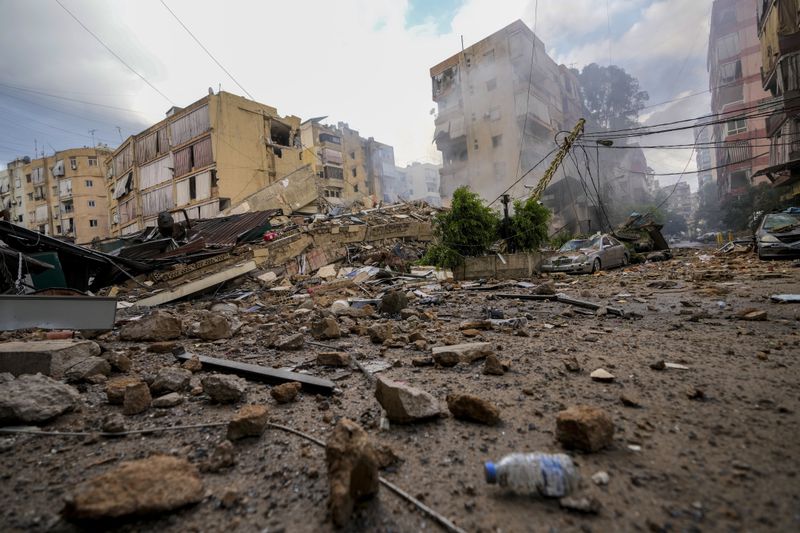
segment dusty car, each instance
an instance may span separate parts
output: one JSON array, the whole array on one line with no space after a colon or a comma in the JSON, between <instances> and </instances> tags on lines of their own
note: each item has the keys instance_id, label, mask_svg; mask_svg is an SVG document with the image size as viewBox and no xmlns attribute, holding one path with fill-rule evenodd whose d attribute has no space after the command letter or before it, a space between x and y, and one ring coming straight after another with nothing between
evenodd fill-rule
<instances>
[{"instance_id":1,"label":"dusty car","mask_svg":"<svg viewBox=\"0 0 800 533\"><path fill-rule=\"evenodd\" d=\"M775 259L800 257L800 214L796 214L790 210L778 213L767 213L762 219L755 233L755 241L757 254L760 259Z\"/></svg>"},{"instance_id":2,"label":"dusty car","mask_svg":"<svg viewBox=\"0 0 800 533\"><path fill-rule=\"evenodd\" d=\"M629 253L625 246L612 236L605 234L598 234L586 239L574 239L567 242L556 252L542 262L541 271L546 272L591 273L604 269L628 265L630 258Z\"/></svg>"}]
</instances>

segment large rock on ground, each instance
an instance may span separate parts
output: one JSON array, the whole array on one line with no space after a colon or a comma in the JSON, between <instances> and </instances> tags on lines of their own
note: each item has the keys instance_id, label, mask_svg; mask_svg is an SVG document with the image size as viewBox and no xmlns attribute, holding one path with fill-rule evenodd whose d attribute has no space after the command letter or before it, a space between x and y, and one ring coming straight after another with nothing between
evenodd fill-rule
<instances>
[{"instance_id":1,"label":"large rock on ground","mask_svg":"<svg viewBox=\"0 0 800 533\"><path fill-rule=\"evenodd\" d=\"M322 352L317 355L316 363L319 365L325 366L346 367L350 365L351 359L349 354L345 352Z\"/></svg>"},{"instance_id":2,"label":"large rock on ground","mask_svg":"<svg viewBox=\"0 0 800 533\"><path fill-rule=\"evenodd\" d=\"M438 402L431 394L416 388L382 377L377 378L375 397L386 412L389 420L396 423L408 423L432 418L441 415L441 410Z\"/></svg>"},{"instance_id":3,"label":"large rock on ground","mask_svg":"<svg viewBox=\"0 0 800 533\"><path fill-rule=\"evenodd\" d=\"M490 343L486 342L476 342L453 345L436 347L432 348L432 354L435 360L438 358L443 359L447 358L449 360L456 358L462 362L471 363L489 355L494 353Z\"/></svg>"},{"instance_id":4,"label":"large rock on ground","mask_svg":"<svg viewBox=\"0 0 800 533\"><path fill-rule=\"evenodd\" d=\"M393 329L391 324L385 323L383 324L374 324L368 327L367 332L370 338L373 343L382 343L389 339L393 337Z\"/></svg>"},{"instance_id":5,"label":"large rock on ground","mask_svg":"<svg viewBox=\"0 0 800 533\"><path fill-rule=\"evenodd\" d=\"M224 314L217 314L206 311L203 315L199 322L198 328L196 333L199 338L205 340L213 340L226 339L231 337L233 333L233 329L229 320Z\"/></svg>"},{"instance_id":6,"label":"large rock on ground","mask_svg":"<svg viewBox=\"0 0 800 533\"><path fill-rule=\"evenodd\" d=\"M318 340L322 340L335 339L341 337L341 333L339 325L336 319L331 317L326 317L314 322L311 326L310 332L313 337Z\"/></svg>"},{"instance_id":7,"label":"large rock on ground","mask_svg":"<svg viewBox=\"0 0 800 533\"><path fill-rule=\"evenodd\" d=\"M91 356L79 361L66 370L64 377L71 382L77 382L85 380L90 377L100 374L100 375L109 376L112 370L109 361L101 357L95 356Z\"/></svg>"},{"instance_id":8,"label":"large rock on ground","mask_svg":"<svg viewBox=\"0 0 800 533\"><path fill-rule=\"evenodd\" d=\"M14 379L0 383L0 423L36 423L46 421L74 408L80 396L79 392L75 388L39 374L31 375L26 374Z\"/></svg>"},{"instance_id":9,"label":"large rock on ground","mask_svg":"<svg viewBox=\"0 0 800 533\"><path fill-rule=\"evenodd\" d=\"M408 306L408 299L404 292L396 291L389 291L382 297L378 308L380 312L394 315L398 314Z\"/></svg>"},{"instance_id":10,"label":"large rock on ground","mask_svg":"<svg viewBox=\"0 0 800 533\"><path fill-rule=\"evenodd\" d=\"M225 374L214 374L203 378L201 382L203 390L214 401L220 403L231 403L236 402L242 399L246 393L247 385L246 380L237 376Z\"/></svg>"},{"instance_id":11,"label":"large rock on ground","mask_svg":"<svg viewBox=\"0 0 800 533\"><path fill-rule=\"evenodd\" d=\"M583 405L576 405L558 413L556 423L556 438L565 448L581 450L587 452L592 452L600 450L610 445L613 439L614 425L610 416L601 408Z\"/></svg>"},{"instance_id":12,"label":"large rock on ground","mask_svg":"<svg viewBox=\"0 0 800 533\"><path fill-rule=\"evenodd\" d=\"M275 343L275 348L279 350L287 351L292 350L297 350L303 347L304 343L304 337L303 333L296 333L291 335L290 335L279 338Z\"/></svg>"},{"instance_id":13,"label":"large rock on ground","mask_svg":"<svg viewBox=\"0 0 800 533\"><path fill-rule=\"evenodd\" d=\"M92 341L67 339L69 340L54 340L11 342L0 343L0 373L9 372L15 376L40 373L60 380L69 368L90 357L101 355L101 350L98 344Z\"/></svg>"},{"instance_id":14,"label":"large rock on ground","mask_svg":"<svg viewBox=\"0 0 800 533\"><path fill-rule=\"evenodd\" d=\"M171 314L161 310L157 310L147 316L135 321L130 322L124 325L120 332L120 340L140 342L141 341L164 341L176 339L180 337L182 329L182 324L180 319Z\"/></svg>"},{"instance_id":15,"label":"large rock on ground","mask_svg":"<svg viewBox=\"0 0 800 533\"><path fill-rule=\"evenodd\" d=\"M141 382L142 382L141 378L137 376L120 376L108 380L106 384L105 389L108 401L111 404L122 404L127 386Z\"/></svg>"},{"instance_id":16,"label":"large rock on ground","mask_svg":"<svg viewBox=\"0 0 800 533\"><path fill-rule=\"evenodd\" d=\"M192 375L191 371L177 367L163 367L158 372L151 386L152 393L160 395L175 392L180 392L188 388Z\"/></svg>"},{"instance_id":17,"label":"large rock on ground","mask_svg":"<svg viewBox=\"0 0 800 533\"><path fill-rule=\"evenodd\" d=\"M237 411L229 422L227 428L227 439L231 441L247 437L258 437L265 431L268 420L268 411L267 407L262 405L251 404L244 406Z\"/></svg>"},{"instance_id":18,"label":"large rock on ground","mask_svg":"<svg viewBox=\"0 0 800 533\"><path fill-rule=\"evenodd\" d=\"M375 496L379 489L378 459L375 449L366 432L355 422L343 418L337 424L326 445L326 459L328 467L328 476L330 487L330 498L329 503L334 524L341 527L347 523L356 502Z\"/></svg>"},{"instance_id":19,"label":"large rock on ground","mask_svg":"<svg viewBox=\"0 0 800 533\"><path fill-rule=\"evenodd\" d=\"M135 415L143 412L150 408L152 400L151 394L147 384L143 382L131 384L126 387L123 402L123 414L128 415Z\"/></svg>"},{"instance_id":20,"label":"large rock on ground","mask_svg":"<svg viewBox=\"0 0 800 533\"><path fill-rule=\"evenodd\" d=\"M294 401L297 395L302 388L302 384L298 382L288 382L272 387L270 393L277 403L282 404Z\"/></svg>"},{"instance_id":21,"label":"large rock on ground","mask_svg":"<svg viewBox=\"0 0 800 533\"><path fill-rule=\"evenodd\" d=\"M463 394L447 395L447 402L448 408L455 418L490 425L497 425L500 421L500 412L498 408L488 401L475 396Z\"/></svg>"},{"instance_id":22,"label":"large rock on ground","mask_svg":"<svg viewBox=\"0 0 800 533\"><path fill-rule=\"evenodd\" d=\"M99 519L116 518L131 515L144 515L170 511L202 500L205 492L202 480L197 469L185 459L168 456L153 456L146 459L121 463L118 467L114 468L79 485L67 500L63 513L67 517L73 519Z\"/></svg>"}]
</instances>

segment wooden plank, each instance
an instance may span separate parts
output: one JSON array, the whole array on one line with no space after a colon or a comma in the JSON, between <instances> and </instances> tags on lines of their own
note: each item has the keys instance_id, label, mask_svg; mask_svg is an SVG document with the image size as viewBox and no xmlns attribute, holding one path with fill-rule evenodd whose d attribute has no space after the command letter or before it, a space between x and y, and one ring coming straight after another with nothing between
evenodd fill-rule
<instances>
[{"instance_id":1,"label":"wooden plank","mask_svg":"<svg viewBox=\"0 0 800 533\"><path fill-rule=\"evenodd\" d=\"M252 271L257 268L256 263L251 260L226 270L215 273L207 277L184 284L173 290L165 291L137 301L132 304L135 306L157 306L189 295L214 286Z\"/></svg>"},{"instance_id":2,"label":"wooden plank","mask_svg":"<svg viewBox=\"0 0 800 533\"><path fill-rule=\"evenodd\" d=\"M336 384L329 380L308 375L257 365L198 355L204 369L225 371L254 380L274 384L296 381L301 383L304 391L324 394L328 395L332 394ZM174 356L183 361L193 358L192 354L185 352Z\"/></svg>"}]
</instances>

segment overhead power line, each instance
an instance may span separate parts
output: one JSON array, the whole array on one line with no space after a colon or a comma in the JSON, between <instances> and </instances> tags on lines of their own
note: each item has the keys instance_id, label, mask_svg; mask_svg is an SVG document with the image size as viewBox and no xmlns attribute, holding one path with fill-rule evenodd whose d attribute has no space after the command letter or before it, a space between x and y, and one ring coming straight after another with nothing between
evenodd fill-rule
<instances>
[{"instance_id":1,"label":"overhead power line","mask_svg":"<svg viewBox=\"0 0 800 533\"><path fill-rule=\"evenodd\" d=\"M203 50L236 84L251 100L256 100L239 82L214 56L201 42L171 9L163 0L161 0L161 3L165 8L176 20L193 39Z\"/></svg>"},{"instance_id":2,"label":"overhead power line","mask_svg":"<svg viewBox=\"0 0 800 533\"><path fill-rule=\"evenodd\" d=\"M142 112L134 110L111 105L104 104L78 99L61 96L43 91L11 85L4 83L0 83L0 87L4 87L10 89L23 92L41 95L52 98L89 105L139 114L143 114Z\"/></svg>"},{"instance_id":3,"label":"overhead power line","mask_svg":"<svg viewBox=\"0 0 800 533\"><path fill-rule=\"evenodd\" d=\"M177 105L173 101L155 86L141 74L132 67L116 53L102 40L93 32L59 0L55 0L63 10L69 14L80 26L96 40L111 54L122 64L141 79L149 86L172 105Z\"/></svg>"}]
</instances>

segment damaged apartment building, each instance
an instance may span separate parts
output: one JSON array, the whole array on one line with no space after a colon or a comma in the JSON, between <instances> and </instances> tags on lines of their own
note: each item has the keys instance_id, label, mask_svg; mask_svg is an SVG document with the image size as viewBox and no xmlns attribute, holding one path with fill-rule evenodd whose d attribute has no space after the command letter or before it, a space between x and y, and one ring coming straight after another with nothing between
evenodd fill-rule
<instances>
[{"instance_id":1,"label":"damaged apartment building","mask_svg":"<svg viewBox=\"0 0 800 533\"><path fill-rule=\"evenodd\" d=\"M102 239L109 236L108 205L103 167L103 163L110 153L109 149L102 147L91 148L85 147L55 152L52 156L45 156L34 159L27 157L15 159L7 164L8 178L7 185L2 187L4 211L11 222L46 235L65 238L79 244L87 244L96 239Z\"/></svg>"}]
</instances>

